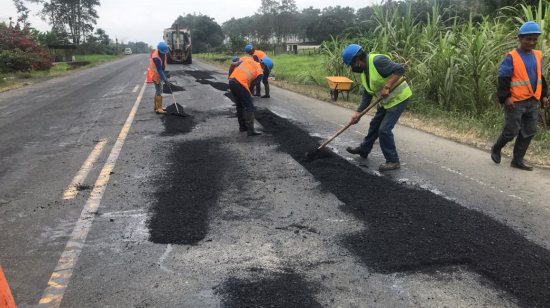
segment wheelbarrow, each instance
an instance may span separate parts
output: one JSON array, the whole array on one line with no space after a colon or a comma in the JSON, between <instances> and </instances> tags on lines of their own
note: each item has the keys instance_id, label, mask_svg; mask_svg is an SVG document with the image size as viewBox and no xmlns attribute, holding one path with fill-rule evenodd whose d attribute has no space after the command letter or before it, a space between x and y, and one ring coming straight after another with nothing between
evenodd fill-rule
<instances>
[{"instance_id":1,"label":"wheelbarrow","mask_svg":"<svg viewBox=\"0 0 550 308\"><path fill-rule=\"evenodd\" d=\"M349 100L349 93L351 89L351 85L354 81L342 76L327 76L326 78L328 81L332 101L337 101L339 92L343 94L342 95L346 94L346 100Z\"/></svg>"}]
</instances>

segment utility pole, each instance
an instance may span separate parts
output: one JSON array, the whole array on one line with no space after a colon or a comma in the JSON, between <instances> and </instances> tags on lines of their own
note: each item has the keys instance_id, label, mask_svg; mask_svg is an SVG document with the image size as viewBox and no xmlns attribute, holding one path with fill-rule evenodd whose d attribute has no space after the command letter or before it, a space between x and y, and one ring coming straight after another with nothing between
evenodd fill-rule
<instances>
[{"instance_id":1,"label":"utility pole","mask_svg":"<svg viewBox=\"0 0 550 308\"><path fill-rule=\"evenodd\" d=\"M117 35L116 37L115 35L116 47L116 52L117 50L116 54L118 57L119 52L119 48Z\"/></svg>"}]
</instances>

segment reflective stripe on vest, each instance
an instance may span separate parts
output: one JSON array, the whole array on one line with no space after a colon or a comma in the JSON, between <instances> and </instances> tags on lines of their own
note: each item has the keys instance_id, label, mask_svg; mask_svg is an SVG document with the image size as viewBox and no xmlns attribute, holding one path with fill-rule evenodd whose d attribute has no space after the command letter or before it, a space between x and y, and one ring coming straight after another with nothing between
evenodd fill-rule
<instances>
[{"instance_id":1,"label":"reflective stripe on vest","mask_svg":"<svg viewBox=\"0 0 550 308\"><path fill-rule=\"evenodd\" d=\"M148 74L153 81L158 84L160 84L160 74L159 74L155 64L154 61L155 58L159 59L161 66L163 62L160 56L159 57L158 49L156 49L152 57L148 66Z\"/></svg>"},{"instance_id":2,"label":"reflective stripe on vest","mask_svg":"<svg viewBox=\"0 0 550 308\"><path fill-rule=\"evenodd\" d=\"M245 60L238 66L236 70L235 69L229 78L234 78L240 83L248 90L250 91L249 88L250 83L254 80L260 75L264 73L259 63L252 60Z\"/></svg>"},{"instance_id":3,"label":"reflective stripe on vest","mask_svg":"<svg viewBox=\"0 0 550 308\"><path fill-rule=\"evenodd\" d=\"M376 69L374 65L373 61L376 56L385 56L389 59L391 58L387 55L375 54L369 54L368 63L369 74L369 78L370 88L366 78L366 74L364 73L361 75L362 83L366 91L376 99L380 96L381 91L391 77L389 76L385 78L380 75ZM409 86L406 81L400 84L400 85L390 92L389 96L385 98L380 101L380 105L386 109L388 109L402 102L411 96L412 96L412 92Z\"/></svg>"},{"instance_id":4,"label":"reflective stripe on vest","mask_svg":"<svg viewBox=\"0 0 550 308\"><path fill-rule=\"evenodd\" d=\"M513 63L513 74L511 80L510 93L511 91L511 97L513 101L522 101L534 97L538 100L540 100L542 89L541 64L541 52L537 50L533 50L537 64L537 83L536 90L533 91L530 79L523 61L517 50L515 49L505 55L511 55Z\"/></svg>"}]
</instances>

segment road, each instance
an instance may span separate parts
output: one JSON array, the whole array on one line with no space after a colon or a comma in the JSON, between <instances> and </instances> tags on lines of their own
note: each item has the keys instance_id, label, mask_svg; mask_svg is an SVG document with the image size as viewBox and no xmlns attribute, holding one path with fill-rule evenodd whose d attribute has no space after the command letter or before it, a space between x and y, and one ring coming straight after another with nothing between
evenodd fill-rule
<instances>
[{"instance_id":1,"label":"road","mask_svg":"<svg viewBox=\"0 0 550 308\"><path fill-rule=\"evenodd\" d=\"M509 167L510 158L495 166L486 152L398 125L394 130L403 168L383 175L376 170L384 159L377 144L367 160L345 153L345 146L359 144L369 126L366 118L333 141L327 150L309 158L319 144L348 122L353 111L273 87L270 99L256 99L258 125L265 134L253 138L239 132L231 97L227 89L227 71L196 61L191 65L169 65L171 80L186 89L173 95L188 116L184 118L153 113L154 86L144 83L148 56L135 54L124 59L0 94L0 261L18 307L544 307L550 307L550 191L550 170L539 167L530 173ZM173 108L172 97L164 95L164 104Z\"/></svg>"}]
</instances>

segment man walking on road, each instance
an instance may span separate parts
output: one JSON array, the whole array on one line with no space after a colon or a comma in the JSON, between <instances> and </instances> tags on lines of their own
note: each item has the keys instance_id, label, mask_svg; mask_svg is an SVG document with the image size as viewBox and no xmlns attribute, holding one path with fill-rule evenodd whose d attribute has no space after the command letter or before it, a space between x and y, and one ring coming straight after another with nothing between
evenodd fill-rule
<instances>
[{"instance_id":1,"label":"man walking on road","mask_svg":"<svg viewBox=\"0 0 550 308\"><path fill-rule=\"evenodd\" d=\"M547 108L549 104L547 86L542 70L541 51L533 49L537 43L538 38L541 33L540 28L535 22L531 21L521 26L518 35L520 46L506 54L500 66L499 73L497 95L504 108L505 125L501 134L491 149L491 157L494 162L499 164L501 160L501 149L517 136L514 146L511 167L530 171L534 168L524 162L524 157L531 141L536 133L539 101L542 108Z\"/></svg>"},{"instance_id":2,"label":"man walking on road","mask_svg":"<svg viewBox=\"0 0 550 308\"><path fill-rule=\"evenodd\" d=\"M269 74L273 66L271 59L265 57L258 63L252 60L248 60L233 62L230 67L229 86L237 106L237 114L239 125L239 132L247 131L247 136L253 136L260 135L262 134L254 129L254 106L250 89L253 83L259 84L265 74Z\"/></svg>"},{"instance_id":3,"label":"man walking on road","mask_svg":"<svg viewBox=\"0 0 550 308\"><path fill-rule=\"evenodd\" d=\"M164 72L166 64L166 55L169 51L167 44L164 42L160 42L157 47L151 59L148 68L148 73L150 78L152 79L155 86L156 94L155 92L154 108L157 114L165 114L166 112L162 107L162 82L163 82L170 86L170 82L168 82L167 78Z\"/></svg>"},{"instance_id":4,"label":"man walking on road","mask_svg":"<svg viewBox=\"0 0 550 308\"><path fill-rule=\"evenodd\" d=\"M264 74L262 81L264 85L265 89L265 95L261 96L261 87L259 83L252 86L251 91L253 91L253 88L256 87L256 90L254 96L260 96L263 98L270 98L270 90L268 80L269 74ZM245 48L245 52L249 54L254 60L255 61L259 63L263 58L267 57L267 56L263 51L259 50L255 50L252 45L247 45Z\"/></svg>"},{"instance_id":5,"label":"man walking on road","mask_svg":"<svg viewBox=\"0 0 550 308\"><path fill-rule=\"evenodd\" d=\"M404 75L405 71L403 66L390 60L387 55L365 53L361 46L353 44L346 47L342 53L342 58L347 67L351 66L353 72L362 74L363 95L361 103L350 120L355 124L359 122L358 115L371 103L372 99L380 97L385 98L378 104L376 114L371 121L368 133L361 144L357 147L347 147L348 153L359 155L363 158L367 158L373 147L375 141L379 139L380 146L386 161L378 167L380 171L388 171L400 168L400 162L396 147L392 130L406 107L412 94L411 90L405 81L390 93L388 89Z\"/></svg>"}]
</instances>

